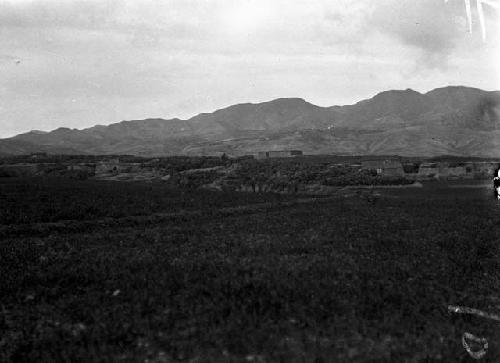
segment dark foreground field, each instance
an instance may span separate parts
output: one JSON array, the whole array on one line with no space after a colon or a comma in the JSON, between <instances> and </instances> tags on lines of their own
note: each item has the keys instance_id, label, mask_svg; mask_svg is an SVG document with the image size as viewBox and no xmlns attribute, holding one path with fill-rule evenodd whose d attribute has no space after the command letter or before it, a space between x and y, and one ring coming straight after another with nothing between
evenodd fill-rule
<instances>
[{"instance_id":1,"label":"dark foreground field","mask_svg":"<svg viewBox=\"0 0 500 363\"><path fill-rule=\"evenodd\" d=\"M225 194L162 190L160 186L121 183L73 182L64 186L36 179L0 182L0 361L24 362L134 361L165 362L465 362L470 360L460 341L464 331L488 338L489 348L483 362L500 362L500 323L478 317L450 314L447 305L467 306L493 313L500 313L500 208L489 189L432 184L419 188L383 189L378 193L341 193L329 198L313 199L309 197L262 194Z\"/></svg>"}]
</instances>

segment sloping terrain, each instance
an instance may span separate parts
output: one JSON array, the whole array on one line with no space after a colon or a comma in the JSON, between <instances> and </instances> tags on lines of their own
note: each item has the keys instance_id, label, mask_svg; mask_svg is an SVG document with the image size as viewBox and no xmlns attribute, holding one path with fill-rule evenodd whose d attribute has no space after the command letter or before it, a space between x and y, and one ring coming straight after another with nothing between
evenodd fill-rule
<instances>
[{"instance_id":1,"label":"sloping terrain","mask_svg":"<svg viewBox=\"0 0 500 363\"><path fill-rule=\"evenodd\" d=\"M0 154L23 154L40 151L53 153L163 155L183 154L194 155L206 155L221 153L240 155L265 150L300 149L307 153L374 154L396 154L412 156L458 155L469 156L500 156L500 91L491 92L465 87L444 87L423 94L409 89L382 92L370 99L346 106L319 107L298 98L281 99L255 104L248 103L235 105L210 113L203 113L187 120L173 119L152 119L124 121L106 126L100 125L81 130L62 128L46 133L35 131L0 140Z\"/></svg>"}]
</instances>

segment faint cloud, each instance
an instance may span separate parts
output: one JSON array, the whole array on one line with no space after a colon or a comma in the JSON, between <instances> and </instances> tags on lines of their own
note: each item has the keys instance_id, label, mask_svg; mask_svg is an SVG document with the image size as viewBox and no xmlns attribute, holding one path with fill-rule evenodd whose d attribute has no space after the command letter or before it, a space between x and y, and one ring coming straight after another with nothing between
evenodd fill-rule
<instances>
[{"instance_id":1,"label":"faint cloud","mask_svg":"<svg viewBox=\"0 0 500 363\"><path fill-rule=\"evenodd\" d=\"M45 0L43 1L6 1L0 2L0 29L6 27L58 27L62 26L78 28L79 27L96 29L104 27L110 23L118 10L120 9L123 3L119 1L104 0L66 1Z\"/></svg>"},{"instance_id":2,"label":"faint cloud","mask_svg":"<svg viewBox=\"0 0 500 363\"><path fill-rule=\"evenodd\" d=\"M323 43L331 45L335 45L344 47L346 46L353 50L359 49L368 38L370 38L369 32L370 30L366 21L372 11L372 5L366 4L362 1L358 3L342 1L335 4L338 6L326 6L321 17L322 21L318 22L316 26L317 33L322 39Z\"/></svg>"},{"instance_id":3,"label":"faint cloud","mask_svg":"<svg viewBox=\"0 0 500 363\"><path fill-rule=\"evenodd\" d=\"M21 58L13 55L5 54L0 54L0 64L16 64L21 61Z\"/></svg>"},{"instance_id":4,"label":"faint cloud","mask_svg":"<svg viewBox=\"0 0 500 363\"><path fill-rule=\"evenodd\" d=\"M383 1L376 7L368 23L378 31L397 39L404 44L417 48L421 51L420 63L432 68L441 67L446 68L448 63L448 57L456 46L458 39L464 31L457 19L460 14L457 6L449 6L443 2L432 0L421 0L417 1L409 0Z\"/></svg>"}]
</instances>

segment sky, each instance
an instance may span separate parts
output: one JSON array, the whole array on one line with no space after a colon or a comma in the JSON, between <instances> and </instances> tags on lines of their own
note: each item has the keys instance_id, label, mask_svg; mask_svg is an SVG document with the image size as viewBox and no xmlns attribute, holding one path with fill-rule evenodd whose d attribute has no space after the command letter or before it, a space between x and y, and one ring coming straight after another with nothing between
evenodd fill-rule
<instances>
[{"instance_id":1,"label":"sky","mask_svg":"<svg viewBox=\"0 0 500 363\"><path fill-rule=\"evenodd\" d=\"M472 32L470 34L463 0L420 0L156 0L0 0L0 139L31 130L52 130L59 127L82 128L134 119L155 118L188 118L202 112L210 112L236 103L268 101L279 97L299 97L321 106L352 104L385 90L410 88L422 92L450 85L463 85L490 90L500 89L500 37L499 12L484 4L486 39L482 40L475 0L472 1Z\"/></svg>"}]
</instances>

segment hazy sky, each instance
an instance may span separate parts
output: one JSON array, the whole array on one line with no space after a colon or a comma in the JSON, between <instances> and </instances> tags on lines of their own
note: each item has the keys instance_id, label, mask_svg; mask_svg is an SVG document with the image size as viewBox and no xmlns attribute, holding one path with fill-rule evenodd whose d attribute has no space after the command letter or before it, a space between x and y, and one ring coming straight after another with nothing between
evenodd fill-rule
<instances>
[{"instance_id":1,"label":"hazy sky","mask_svg":"<svg viewBox=\"0 0 500 363\"><path fill-rule=\"evenodd\" d=\"M500 80L496 65L500 60L499 14L485 5L487 40L482 42L477 14L473 8L473 33L469 34L463 0L354 0L138 0L96 1L0 0L0 138L34 129L49 130L59 127L81 128L133 119L156 117L170 118L174 117L187 118L201 112L208 112L236 103L265 101L280 97L300 97L322 106L353 103L384 90L412 88L421 92L448 85L466 85L491 90L500 88Z\"/></svg>"}]
</instances>

